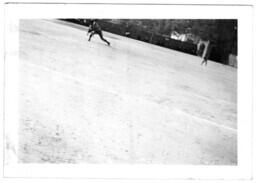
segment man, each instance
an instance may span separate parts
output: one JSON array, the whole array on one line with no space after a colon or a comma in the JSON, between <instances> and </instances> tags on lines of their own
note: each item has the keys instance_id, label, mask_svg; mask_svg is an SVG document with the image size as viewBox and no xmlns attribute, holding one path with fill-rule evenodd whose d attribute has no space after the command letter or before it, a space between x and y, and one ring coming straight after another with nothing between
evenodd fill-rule
<instances>
[{"instance_id":1,"label":"man","mask_svg":"<svg viewBox=\"0 0 256 183\"><path fill-rule=\"evenodd\" d=\"M205 64L206 67L207 65L207 61L210 55L211 49L212 47L210 41L205 49L205 52L203 54L203 62L202 60L201 65Z\"/></svg>"},{"instance_id":2,"label":"man","mask_svg":"<svg viewBox=\"0 0 256 183\"><path fill-rule=\"evenodd\" d=\"M94 36L96 34L98 34L100 36L101 40L105 42L110 46L110 42L109 42L105 39L104 39L101 28L97 22L95 21L97 20L92 20L91 24L89 25L89 29L87 35L90 33L90 35L88 41L90 41L93 35Z\"/></svg>"}]
</instances>

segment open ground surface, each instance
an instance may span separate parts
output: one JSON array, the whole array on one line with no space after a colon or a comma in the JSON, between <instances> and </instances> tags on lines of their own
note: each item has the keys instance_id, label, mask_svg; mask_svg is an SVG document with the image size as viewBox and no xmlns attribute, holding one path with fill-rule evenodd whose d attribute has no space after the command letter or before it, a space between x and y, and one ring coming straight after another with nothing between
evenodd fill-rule
<instances>
[{"instance_id":1,"label":"open ground surface","mask_svg":"<svg viewBox=\"0 0 256 183\"><path fill-rule=\"evenodd\" d=\"M105 37L112 43L110 48L96 36L88 43L86 33L87 28L77 25L56 20L20 20L20 113L19 136L19 161L26 163L149 163L176 164L237 164L237 81L237 69L209 61L207 68L200 65L201 58L135 40L104 32Z\"/></svg>"}]
</instances>

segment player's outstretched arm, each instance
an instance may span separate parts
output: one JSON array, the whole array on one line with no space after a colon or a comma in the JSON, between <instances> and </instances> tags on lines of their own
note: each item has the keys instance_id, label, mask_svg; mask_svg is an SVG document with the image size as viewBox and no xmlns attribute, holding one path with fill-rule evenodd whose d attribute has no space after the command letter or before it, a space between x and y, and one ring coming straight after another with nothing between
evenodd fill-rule
<instances>
[{"instance_id":1,"label":"player's outstretched arm","mask_svg":"<svg viewBox=\"0 0 256 183\"><path fill-rule=\"evenodd\" d=\"M89 25L88 31L87 34L88 36L90 32L91 33L93 30L92 29L92 25Z\"/></svg>"}]
</instances>

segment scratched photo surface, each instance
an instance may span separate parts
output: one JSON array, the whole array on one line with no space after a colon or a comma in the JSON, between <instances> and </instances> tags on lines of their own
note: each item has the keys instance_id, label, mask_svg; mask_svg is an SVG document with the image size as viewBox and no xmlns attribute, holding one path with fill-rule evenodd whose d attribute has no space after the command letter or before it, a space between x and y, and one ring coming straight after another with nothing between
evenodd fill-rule
<instances>
[{"instance_id":1,"label":"scratched photo surface","mask_svg":"<svg viewBox=\"0 0 256 183\"><path fill-rule=\"evenodd\" d=\"M104 164L170 164L193 165L237 165L237 28L237 20L199 19L86 19L20 19L19 24L19 74L20 78L19 91L19 130L18 159L20 163L81 163Z\"/></svg>"}]
</instances>

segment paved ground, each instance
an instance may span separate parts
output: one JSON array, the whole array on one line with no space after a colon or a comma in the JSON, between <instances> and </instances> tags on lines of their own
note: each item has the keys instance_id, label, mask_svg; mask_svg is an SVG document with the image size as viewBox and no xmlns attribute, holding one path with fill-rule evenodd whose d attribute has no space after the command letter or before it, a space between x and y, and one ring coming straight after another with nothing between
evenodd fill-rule
<instances>
[{"instance_id":1,"label":"paved ground","mask_svg":"<svg viewBox=\"0 0 256 183\"><path fill-rule=\"evenodd\" d=\"M110 48L96 36L92 38L92 42L87 42L86 28L81 26L54 20L20 20L20 98L19 161L27 163L148 163L175 164L237 164L237 111L236 107L237 69L212 62L206 67L200 65L201 59L194 56L112 34L104 32L105 37L112 43Z\"/></svg>"}]
</instances>

